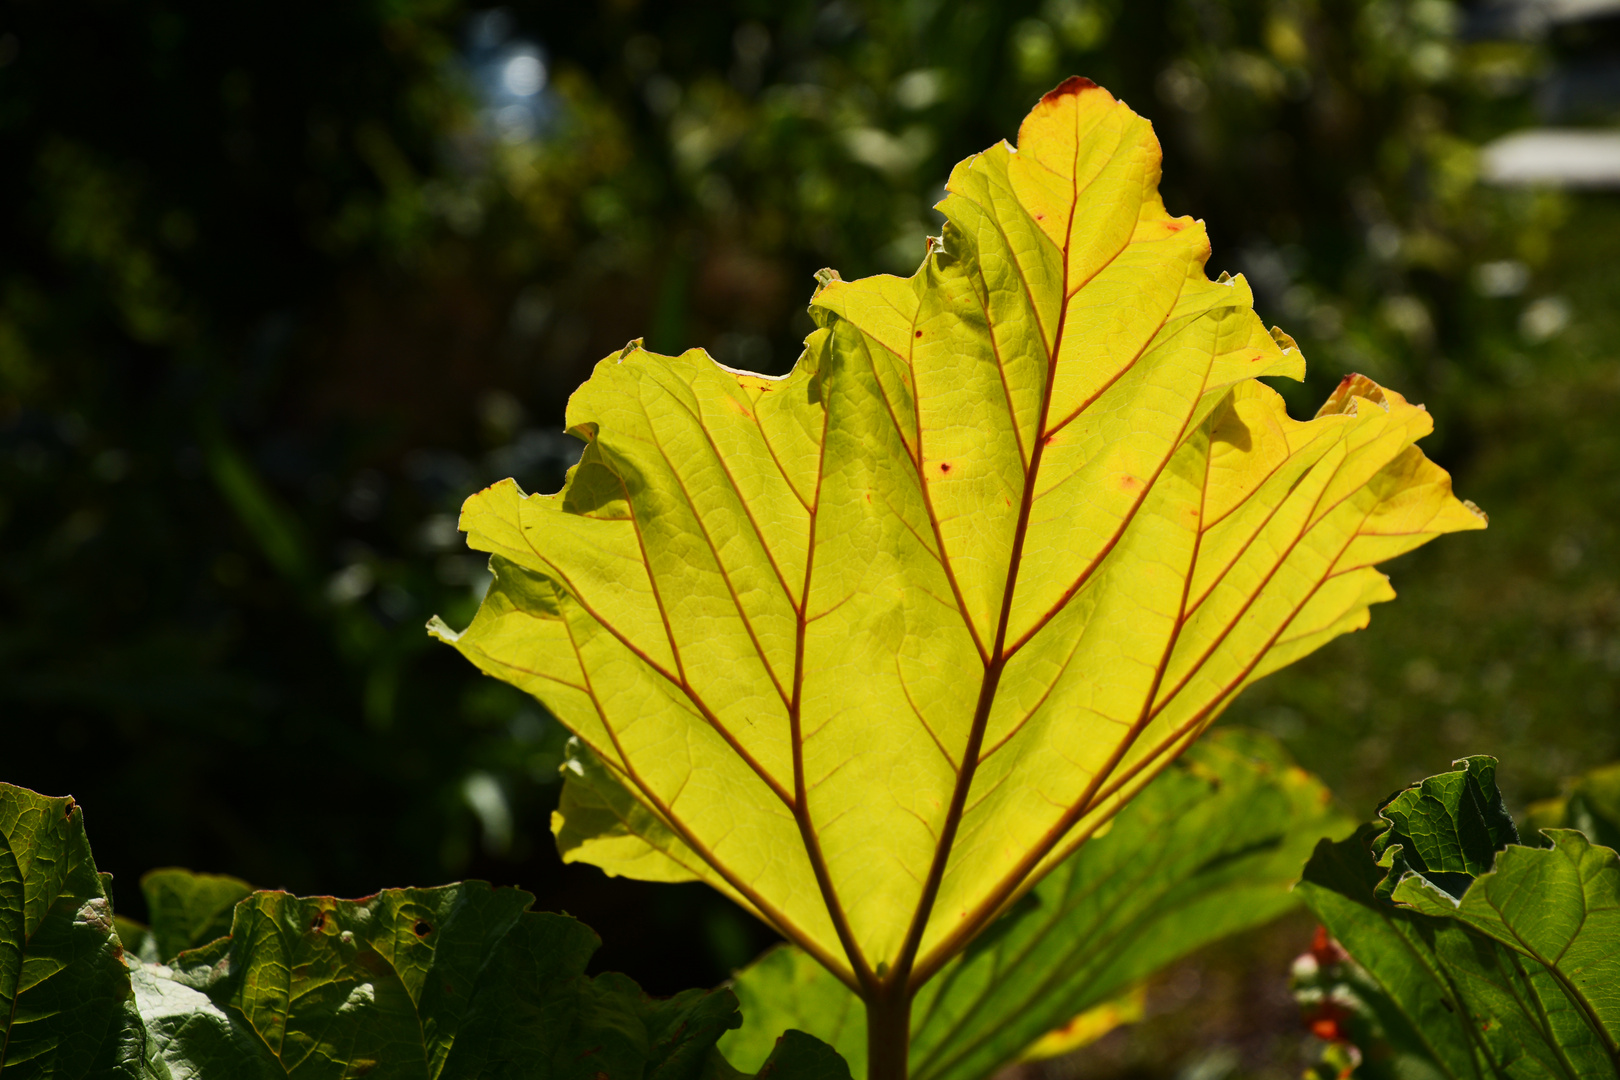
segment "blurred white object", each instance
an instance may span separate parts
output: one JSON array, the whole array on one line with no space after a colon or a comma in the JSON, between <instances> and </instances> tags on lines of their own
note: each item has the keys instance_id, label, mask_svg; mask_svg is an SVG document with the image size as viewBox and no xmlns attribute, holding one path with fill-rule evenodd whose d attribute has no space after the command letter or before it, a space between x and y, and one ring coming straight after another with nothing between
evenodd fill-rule
<instances>
[{"instance_id":1,"label":"blurred white object","mask_svg":"<svg viewBox=\"0 0 1620 1080\"><path fill-rule=\"evenodd\" d=\"M1481 173L1488 182L1505 185L1543 185L1592 188L1620 187L1620 131L1557 129L1533 129L1506 136L1486 145L1481 152Z\"/></svg>"},{"instance_id":2,"label":"blurred white object","mask_svg":"<svg viewBox=\"0 0 1620 1080\"><path fill-rule=\"evenodd\" d=\"M1520 317L1519 328L1524 339L1533 344L1539 344L1549 340L1564 331L1570 324L1573 312L1567 300L1556 295L1537 299L1526 306Z\"/></svg>"},{"instance_id":3,"label":"blurred white object","mask_svg":"<svg viewBox=\"0 0 1620 1080\"><path fill-rule=\"evenodd\" d=\"M1526 264L1517 260L1499 260L1479 264L1473 268L1473 281L1476 292L1485 297L1499 298L1515 296L1523 292L1530 280L1530 271Z\"/></svg>"}]
</instances>

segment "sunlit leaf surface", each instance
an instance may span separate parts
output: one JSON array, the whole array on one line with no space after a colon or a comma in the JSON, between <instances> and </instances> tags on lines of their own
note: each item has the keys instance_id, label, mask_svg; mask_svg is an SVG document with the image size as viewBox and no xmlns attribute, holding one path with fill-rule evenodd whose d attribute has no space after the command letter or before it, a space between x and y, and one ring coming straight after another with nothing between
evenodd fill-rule
<instances>
[{"instance_id":1,"label":"sunlit leaf surface","mask_svg":"<svg viewBox=\"0 0 1620 1080\"><path fill-rule=\"evenodd\" d=\"M1299 376L1304 363L1287 336L1263 330L1243 279L1207 279L1208 238L1201 222L1169 215L1157 194L1161 151L1147 122L1085 79L1048 93L1024 122L1017 149L1002 143L956 166L941 206L949 221L915 275L844 282L828 271L811 307L818 324L792 374L777 380L721 368L700 351L661 357L634 344L603 361L569 403L567 426L588 444L561 493L529 496L507 481L471 497L461 519L473 548L491 552L495 583L468 629L433 628L481 668L538 696L694 858L697 874L738 898L853 985L923 981L1183 750L1249 682L1366 623L1368 606L1393 594L1374 564L1484 518L1451 496L1449 478L1412 446L1432 425L1424 410L1360 377L1347 378L1316 419L1296 422L1255 375Z\"/></svg>"},{"instance_id":2,"label":"sunlit leaf surface","mask_svg":"<svg viewBox=\"0 0 1620 1080\"><path fill-rule=\"evenodd\" d=\"M911 1074L914 1080L977 1080L1046 1041L1042 1036L1058 1030L1057 1046L1105 1018L1088 1011L1111 1005L1115 1022L1122 1020L1120 997L1160 970L1216 939L1263 924L1297 905L1291 889L1317 838L1351 831L1320 782L1295 766L1274 740L1254 732L1218 731L1158 778L1116 818L1110 830L1082 847L1032 890L1026 899L920 991L911 1016ZM734 985L745 1016L742 1028L725 1035L720 1046L738 1067L755 1068L768 1054L774 1034L786 1026L803 1029L842 1051L857 1078L864 1076L865 1019L858 998L805 954L785 945L741 971Z\"/></svg>"}]
</instances>

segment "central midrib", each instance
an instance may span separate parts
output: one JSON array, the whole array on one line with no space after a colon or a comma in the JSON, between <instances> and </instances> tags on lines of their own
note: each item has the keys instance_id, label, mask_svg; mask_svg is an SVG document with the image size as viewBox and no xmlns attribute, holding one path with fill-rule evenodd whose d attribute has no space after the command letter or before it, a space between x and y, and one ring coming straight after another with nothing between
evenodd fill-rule
<instances>
[{"instance_id":1,"label":"central midrib","mask_svg":"<svg viewBox=\"0 0 1620 1080\"><path fill-rule=\"evenodd\" d=\"M977 769L990 713L1008 657L1005 653L1006 636L1040 468L1045 450L1045 431L1050 411L1058 359L1063 345L1070 295L1070 247L1079 197L1079 159L1081 140L1077 129L1074 159L1071 163L1071 196L1064 246L1060 249L1064 263L1059 315L1050 348L1035 439L1025 477L994 640L981 685L950 804L925 882L890 980L908 996L917 989L909 985L915 960L935 903Z\"/></svg>"}]
</instances>

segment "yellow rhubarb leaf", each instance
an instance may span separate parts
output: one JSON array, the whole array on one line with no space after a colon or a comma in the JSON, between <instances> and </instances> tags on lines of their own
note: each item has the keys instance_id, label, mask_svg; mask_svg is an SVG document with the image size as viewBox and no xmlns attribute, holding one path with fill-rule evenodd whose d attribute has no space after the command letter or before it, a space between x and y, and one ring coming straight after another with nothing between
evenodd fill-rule
<instances>
[{"instance_id":1,"label":"yellow rhubarb leaf","mask_svg":"<svg viewBox=\"0 0 1620 1080\"><path fill-rule=\"evenodd\" d=\"M1075 78L1044 97L1023 124L1017 148L1002 143L956 166L940 207L948 221L915 275L845 282L826 272L810 308L819 325L792 373L777 379L726 369L698 350L662 357L634 344L602 361L568 404L567 427L587 444L561 493L527 496L508 480L469 498L461 523L475 549L491 552L495 583L468 629L433 628L480 668L539 697L681 851L676 863L736 897L870 999L884 987L916 988L1189 745L1249 682L1366 623L1368 606L1393 595L1374 565L1444 532L1485 526L1413 444L1431 428L1426 412L1364 379L1349 378L1318 418L1297 422L1256 375L1301 376L1304 363L1290 338L1261 326L1242 278L1207 279L1204 224L1168 215L1157 193L1161 152L1149 124L1101 89ZM600 861L612 871L671 875L671 864L637 850L623 815Z\"/></svg>"}]
</instances>

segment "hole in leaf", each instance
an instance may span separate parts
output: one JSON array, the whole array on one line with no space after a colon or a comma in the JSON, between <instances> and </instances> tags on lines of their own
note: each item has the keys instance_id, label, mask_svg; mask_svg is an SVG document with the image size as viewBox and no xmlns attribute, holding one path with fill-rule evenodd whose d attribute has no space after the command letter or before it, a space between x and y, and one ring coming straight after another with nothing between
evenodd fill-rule
<instances>
[{"instance_id":1,"label":"hole in leaf","mask_svg":"<svg viewBox=\"0 0 1620 1080\"><path fill-rule=\"evenodd\" d=\"M418 920L414 926L414 933L420 938L425 938L434 931L432 925L425 920Z\"/></svg>"}]
</instances>

